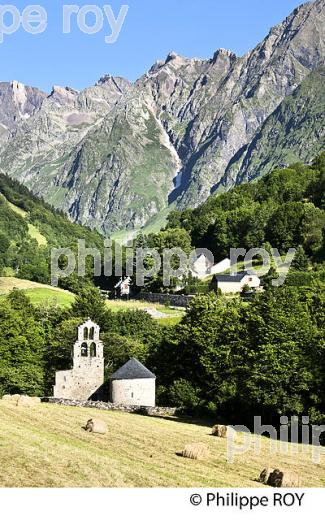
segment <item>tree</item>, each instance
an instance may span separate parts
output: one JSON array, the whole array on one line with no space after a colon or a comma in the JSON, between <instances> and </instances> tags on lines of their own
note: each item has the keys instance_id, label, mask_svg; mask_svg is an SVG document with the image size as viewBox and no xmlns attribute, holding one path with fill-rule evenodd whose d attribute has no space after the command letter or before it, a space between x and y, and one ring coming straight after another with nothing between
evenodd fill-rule
<instances>
[{"instance_id":1,"label":"tree","mask_svg":"<svg viewBox=\"0 0 325 520\"><path fill-rule=\"evenodd\" d=\"M0 232L0 258L6 254L8 250L10 245L10 241L7 237L3 232Z\"/></svg>"},{"instance_id":2,"label":"tree","mask_svg":"<svg viewBox=\"0 0 325 520\"><path fill-rule=\"evenodd\" d=\"M55 380L55 372L61 370L67 370L72 368L72 349L77 337L77 327L82 323L82 319L74 317L62 321L54 327L48 332L48 341L44 356L46 369L46 383L47 391L50 392Z\"/></svg>"},{"instance_id":3,"label":"tree","mask_svg":"<svg viewBox=\"0 0 325 520\"><path fill-rule=\"evenodd\" d=\"M71 307L70 313L71 317L79 317L85 319L90 318L101 326L105 319L105 315L107 311L105 303L98 289L94 287L86 287L80 291L80 292L76 297Z\"/></svg>"},{"instance_id":4,"label":"tree","mask_svg":"<svg viewBox=\"0 0 325 520\"><path fill-rule=\"evenodd\" d=\"M266 238L272 245L274 247L278 248L281 253L287 253L288 249L296 247L300 244L301 238L300 232L305 212L303 202L288 202L278 207L278 208L269 220L266 233Z\"/></svg>"},{"instance_id":5,"label":"tree","mask_svg":"<svg viewBox=\"0 0 325 520\"><path fill-rule=\"evenodd\" d=\"M159 325L147 312L139 310L133 310L131 311L123 311L115 313L107 312L103 321L102 332L113 333L123 336L128 337L141 343L153 346L160 342L163 332L162 328Z\"/></svg>"},{"instance_id":6,"label":"tree","mask_svg":"<svg viewBox=\"0 0 325 520\"><path fill-rule=\"evenodd\" d=\"M325 230L325 213L322 209L317 208L311 203L304 205L304 214L301 225L301 229L300 234L301 238L300 242L304 247L305 250L311 255L317 253L321 248L323 244L323 234Z\"/></svg>"},{"instance_id":7,"label":"tree","mask_svg":"<svg viewBox=\"0 0 325 520\"><path fill-rule=\"evenodd\" d=\"M7 299L12 309L18 311L22 314L26 316L33 316L35 311L31 303L31 301L24 291L15 288L8 294Z\"/></svg>"},{"instance_id":8,"label":"tree","mask_svg":"<svg viewBox=\"0 0 325 520\"><path fill-rule=\"evenodd\" d=\"M45 341L44 333L41 327L32 316L12 308L9 301L0 302L0 394L11 393L25 393L31 395L40 396L44 395L45 385L44 355Z\"/></svg>"},{"instance_id":9,"label":"tree","mask_svg":"<svg viewBox=\"0 0 325 520\"><path fill-rule=\"evenodd\" d=\"M291 265L291 268L300 271L305 271L308 269L309 261L308 263L308 258L302 246L300 244L297 249L296 253Z\"/></svg>"},{"instance_id":10,"label":"tree","mask_svg":"<svg viewBox=\"0 0 325 520\"><path fill-rule=\"evenodd\" d=\"M199 389L208 407L210 401L220 406L236 396L236 372L235 353L238 349L242 338L246 338L244 333L242 337L242 328L240 320L240 311L244 305L239 298L228 302L212 293L206 296L198 296L191 303L187 313L180 324L167 337L155 354L153 362L157 374L163 374L162 380L158 378L158 383L167 386L179 379L186 379L195 387Z\"/></svg>"},{"instance_id":11,"label":"tree","mask_svg":"<svg viewBox=\"0 0 325 520\"><path fill-rule=\"evenodd\" d=\"M266 292L255 299L249 307L245 309L244 320L247 341L243 345L240 352L241 362L239 366L238 377L239 386L238 391L240 397L242 409L251 409L251 414L263 415L272 423L279 414L300 414L308 411L309 407L315 404L313 396L319 394L318 384L315 375L315 365L313 359L319 356L318 331L304 293L294 288L281 287L271 292Z\"/></svg>"},{"instance_id":12,"label":"tree","mask_svg":"<svg viewBox=\"0 0 325 520\"><path fill-rule=\"evenodd\" d=\"M272 283L275 280L279 277L278 273L274 266L271 266L267 274L263 276L262 281L262 285L265 291L273 288L274 287Z\"/></svg>"},{"instance_id":13,"label":"tree","mask_svg":"<svg viewBox=\"0 0 325 520\"><path fill-rule=\"evenodd\" d=\"M199 406L200 402L199 394L199 390L193 387L193 385L188 381L184 379L179 379L174 382L170 388L169 393L169 397L171 405L184 409L186 412L190 413L194 411Z\"/></svg>"},{"instance_id":14,"label":"tree","mask_svg":"<svg viewBox=\"0 0 325 520\"><path fill-rule=\"evenodd\" d=\"M130 358L134 357L142 363L146 363L149 347L137 340L114 333L104 333L101 338L104 344L105 370L106 378L119 368L125 364Z\"/></svg>"}]
</instances>

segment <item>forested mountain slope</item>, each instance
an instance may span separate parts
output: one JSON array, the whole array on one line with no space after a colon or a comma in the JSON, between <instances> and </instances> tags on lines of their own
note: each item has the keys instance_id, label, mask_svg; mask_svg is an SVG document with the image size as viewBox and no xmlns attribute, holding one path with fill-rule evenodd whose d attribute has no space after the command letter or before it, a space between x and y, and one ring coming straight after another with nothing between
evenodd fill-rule
<instances>
[{"instance_id":1,"label":"forested mountain slope","mask_svg":"<svg viewBox=\"0 0 325 520\"><path fill-rule=\"evenodd\" d=\"M67 247L75 249L78 239L85 239L87 246L102 249L102 238L97 232L71 222L65 214L56 210L32 194L28 189L17 182L3 175L0 175L0 274L14 274L22 278L26 278L43 283L50 283L50 268L51 248L55 247L60 248Z\"/></svg>"}]
</instances>

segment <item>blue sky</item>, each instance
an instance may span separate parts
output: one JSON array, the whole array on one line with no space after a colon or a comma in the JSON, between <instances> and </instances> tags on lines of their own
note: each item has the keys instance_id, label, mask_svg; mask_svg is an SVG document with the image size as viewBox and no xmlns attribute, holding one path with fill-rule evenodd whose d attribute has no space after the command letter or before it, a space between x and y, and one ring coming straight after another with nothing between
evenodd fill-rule
<instances>
[{"instance_id":1,"label":"blue sky","mask_svg":"<svg viewBox=\"0 0 325 520\"><path fill-rule=\"evenodd\" d=\"M78 89L94 84L102 75L108 73L125 77L133 81L144 73L157 59L164 59L171 49L182 55L205 58L211 57L216 49L223 47L241 55L254 47L268 32L270 27L280 22L296 7L300 4L299 0L120 0L73 0L38 0L28 1L8 0L8 4L16 6L21 12L27 5L38 4L44 7L48 14L48 25L44 34L34 35L26 33L22 27L13 34L4 36L4 42L0 45L1 81L16 80L49 91L53 84L71 86ZM106 44L104 38L111 33L106 17L103 30L93 35L85 35L78 29L75 15L71 19L71 34L62 34L62 8L68 4L75 4L81 6L95 4L102 8L104 4L111 5L116 17L123 3L130 6L117 43ZM94 18L90 15L87 19L89 24L93 23ZM8 25L12 20L8 15L4 20Z\"/></svg>"}]
</instances>

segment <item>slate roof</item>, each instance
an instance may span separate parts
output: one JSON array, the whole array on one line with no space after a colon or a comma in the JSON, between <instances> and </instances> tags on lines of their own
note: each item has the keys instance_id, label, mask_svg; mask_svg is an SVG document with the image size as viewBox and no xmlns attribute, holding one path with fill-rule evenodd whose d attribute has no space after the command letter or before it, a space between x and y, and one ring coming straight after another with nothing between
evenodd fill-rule
<instances>
[{"instance_id":1,"label":"slate roof","mask_svg":"<svg viewBox=\"0 0 325 520\"><path fill-rule=\"evenodd\" d=\"M229 274L230 275L216 275L216 280L220 282L241 282L244 277L248 275L249 274L245 271L233 275Z\"/></svg>"},{"instance_id":2,"label":"slate roof","mask_svg":"<svg viewBox=\"0 0 325 520\"><path fill-rule=\"evenodd\" d=\"M120 368L116 372L111 375L111 379L115 380L128 379L140 379L155 378L156 376L151 372L141 363L135 358L132 358Z\"/></svg>"}]
</instances>

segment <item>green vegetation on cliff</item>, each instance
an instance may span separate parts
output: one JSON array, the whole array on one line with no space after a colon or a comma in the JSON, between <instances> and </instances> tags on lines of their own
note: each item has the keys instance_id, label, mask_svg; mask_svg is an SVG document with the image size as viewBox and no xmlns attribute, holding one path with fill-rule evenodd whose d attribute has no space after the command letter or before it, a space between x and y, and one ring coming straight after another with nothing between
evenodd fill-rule
<instances>
[{"instance_id":1,"label":"green vegetation on cliff","mask_svg":"<svg viewBox=\"0 0 325 520\"><path fill-rule=\"evenodd\" d=\"M50 256L51 248L62 248L67 247L75 249L78 239L85 239L87 246L102 249L102 238L98 233L87 228L71 222L62 212L55 211L52 207L30 193L28 189L17 182L3 175L0 175L0 275L12 275L42 283L50 283Z\"/></svg>"}]
</instances>

